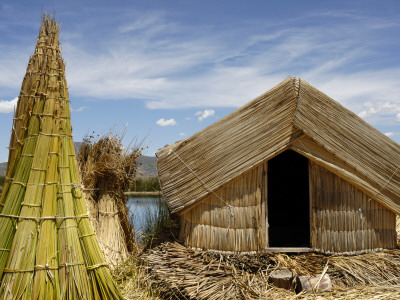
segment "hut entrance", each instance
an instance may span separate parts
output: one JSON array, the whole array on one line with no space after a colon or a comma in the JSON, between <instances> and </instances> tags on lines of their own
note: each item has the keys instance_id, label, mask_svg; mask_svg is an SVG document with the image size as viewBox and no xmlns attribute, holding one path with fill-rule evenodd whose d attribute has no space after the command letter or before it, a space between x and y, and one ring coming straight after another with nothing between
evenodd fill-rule
<instances>
[{"instance_id":1,"label":"hut entrance","mask_svg":"<svg viewBox=\"0 0 400 300\"><path fill-rule=\"evenodd\" d=\"M308 164L308 159L292 150L288 150L271 159L268 163L268 211L269 237L269 247L310 247L310 222L309 189Z\"/></svg>"}]
</instances>

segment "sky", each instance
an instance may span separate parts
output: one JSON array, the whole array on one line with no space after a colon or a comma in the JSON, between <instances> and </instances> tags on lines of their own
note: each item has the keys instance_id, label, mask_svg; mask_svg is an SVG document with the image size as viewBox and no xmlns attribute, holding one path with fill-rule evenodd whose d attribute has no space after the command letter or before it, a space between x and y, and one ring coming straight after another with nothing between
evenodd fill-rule
<instances>
[{"instance_id":1,"label":"sky","mask_svg":"<svg viewBox=\"0 0 400 300\"><path fill-rule=\"evenodd\" d=\"M0 0L0 162L7 160L13 111L30 56L33 54L43 12L55 12L55 18L61 25L60 41L64 60L71 104L71 119L75 142L93 133L102 135L112 130L118 133L125 131L124 144L143 144L145 155L153 155L159 148L190 136L228 114L291 76L300 77L357 114L396 142L400 142L400 1L337 0L313 1L201 0L135 0L127 1L83 0L55 1Z\"/></svg>"}]
</instances>

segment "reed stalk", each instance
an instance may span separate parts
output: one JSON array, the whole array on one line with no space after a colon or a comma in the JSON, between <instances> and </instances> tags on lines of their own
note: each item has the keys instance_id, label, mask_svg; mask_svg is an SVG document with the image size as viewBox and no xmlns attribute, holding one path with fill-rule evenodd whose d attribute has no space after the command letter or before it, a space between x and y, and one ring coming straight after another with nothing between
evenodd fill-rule
<instances>
[{"instance_id":1,"label":"reed stalk","mask_svg":"<svg viewBox=\"0 0 400 300\"><path fill-rule=\"evenodd\" d=\"M58 42L59 26L52 16L44 15L35 52L29 62L16 109L10 144L10 149L6 183L0 201L1 212L0 221L0 299L122 299L116 286L95 238L87 213L81 190L73 145L67 85L65 77L65 68Z\"/></svg>"}]
</instances>

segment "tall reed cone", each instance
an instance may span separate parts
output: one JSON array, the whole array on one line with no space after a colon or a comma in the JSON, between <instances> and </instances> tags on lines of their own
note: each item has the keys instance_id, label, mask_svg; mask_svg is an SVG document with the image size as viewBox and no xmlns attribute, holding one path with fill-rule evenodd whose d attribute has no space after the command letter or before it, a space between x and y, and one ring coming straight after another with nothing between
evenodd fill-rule
<instances>
[{"instance_id":1,"label":"tall reed cone","mask_svg":"<svg viewBox=\"0 0 400 300\"><path fill-rule=\"evenodd\" d=\"M11 138L6 182L0 200L0 299L121 299L93 232L82 195L72 137L68 91L65 76L65 68L58 39L59 26L52 17L44 14L34 55L30 59L22 85L14 118Z\"/></svg>"}]
</instances>

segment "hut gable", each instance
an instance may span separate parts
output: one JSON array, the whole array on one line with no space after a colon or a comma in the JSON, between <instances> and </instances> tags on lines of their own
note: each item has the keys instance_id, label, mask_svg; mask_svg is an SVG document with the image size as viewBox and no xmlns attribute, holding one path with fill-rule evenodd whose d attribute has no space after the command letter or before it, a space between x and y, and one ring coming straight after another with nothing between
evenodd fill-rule
<instances>
[{"instance_id":1,"label":"hut gable","mask_svg":"<svg viewBox=\"0 0 400 300\"><path fill-rule=\"evenodd\" d=\"M286 150L291 149L299 153L350 183L392 211L400 214L400 172L397 172L400 164L400 149L399 145L368 124L355 114L301 79L291 77L234 112L189 138L164 147L157 152L158 161L157 166L164 197L170 208L171 212L178 213L185 211L253 167L261 164Z\"/></svg>"}]
</instances>

